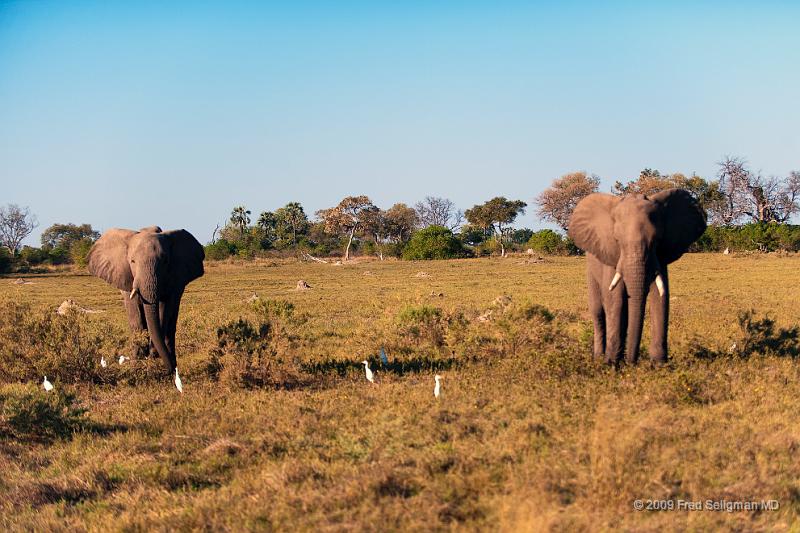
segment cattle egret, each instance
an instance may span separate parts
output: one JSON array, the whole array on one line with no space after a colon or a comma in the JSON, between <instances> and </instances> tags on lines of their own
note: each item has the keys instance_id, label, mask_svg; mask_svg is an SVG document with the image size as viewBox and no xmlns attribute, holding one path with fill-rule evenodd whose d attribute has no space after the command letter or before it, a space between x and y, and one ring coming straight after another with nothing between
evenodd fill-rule
<instances>
[{"instance_id":1,"label":"cattle egret","mask_svg":"<svg viewBox=\"0 0 800 533\"><path fill-rule=\"evenodd\" d=\"M46 376L44 376L43 385L44 389L49 392L50 391L51 391L54 387L50 381L48 380Z\"/></svg>"},{"instance_id":2,"label":"cattle egret","mask_svg":"<svg viewBox=\"0 0 800 533\"><path fill-rule=\"evenodd\" d=\"M178 371L176 366L175 373L175 378L174 380L176 387L179 391L181 393L183 392L182 387L182 382L179 376Z\"/></svg>"},{"instance_id":3,"label":"cattle egret","mask_svg":"<svg viewBox=\"0 0 800 533\"><path fill-rule=\"evenodd\" d=\"M100 363L101 367L105 368L107 367L107 363L103 356L101 356L101 360Z\"/></svg>"},{"instance_id":4,"label":"cattle egret","mask_svg":"<svg viewBox=\"0 0 800 533\"><path fill-rule=\"evenodd\" d=\"M440 384L441 376L437 374L436 376L435 374L435 380L434 395L437 399L440 395Z\"/></svg>"},{"instance_id":5,"label":"cattle egret","mask_svg":"<svg viewBox=\"0 0 800 533\"><path fill-rule=\"evenodd\" d=\"M374 383L374 377L373 373L369 367L368 361L365 360L361 362L363 363L365 367L365 372L366 378L370 383Z\"/></svg>"},{"instance_id":6,"label":"cattle egret","mask_svg":"<svg viewBox=\"0 0 800 533\"><path fill-rule=\"evenodd\" d=\"M127 358L126 357L121 355L118 360L118 364L121 365L122 365Z\"/></svg>"},{"instance_id":7,"label":"cattle egret","mask_svg":"<svg viewBox=\"0 0 800 533\"><path fill-rule=\"evenodd\" d=\"M387 356L383 347L381 347L379 355L383 365L388 367L389 362Z\"/></svg>"}]
</instances>

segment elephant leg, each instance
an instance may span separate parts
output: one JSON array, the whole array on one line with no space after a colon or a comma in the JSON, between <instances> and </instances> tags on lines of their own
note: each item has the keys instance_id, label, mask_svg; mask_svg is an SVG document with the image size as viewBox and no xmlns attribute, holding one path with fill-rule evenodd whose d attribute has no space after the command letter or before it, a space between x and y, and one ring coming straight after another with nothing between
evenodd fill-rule
<instances>
[{"instance_id":1,"label":"elephant leg","mask_svg":"<svg viewBox=\"0 0 800 533\"><path fill-rule=\"evenodd\" d=\"M124 305L130 329L135 334L147 329L144 315L139 301L139 297L135 296L131 299L128 292L124 291L120 291L122 295ZM134 358L145 356L147 352L147 348L138 342L136 338L132 338L130 343L131 357Z\"/></svg>"},{"instance_id":2,"label":"elephant leg","mask_svg":"<svg viewBox=\"0 0 800 533\"><path fill-rule=\"evenodd\" d=\"M177 293L170 295L168 299L161 304L162 314L162 330L164 334L165 342L170 352L172 365L176 367L176 343L175 339L177 326L177 321L179 313L180 302L183 292L182 290Z\"/></svg>"},{"instance_id":3,"label":"elephant leg","mask_svg":"<svg viewBox=\"0 0 800 533\"><path fill-rule=\"evenodd\" d=\"M613 291L606 291L606 303L605 307L606 311L607 338L606 345L606 362L613 364L619 364L623 356L626 337L627 321L627 302L622 289L622 281L619 286Z\"/></svg>"},{"instance_id":4,"label":"elephant leg","mask_svg":"<svg viewBox=\"0 0 800 533\"><path fill-rule=\"evenodd\" d=\"M667 338L669 315L669 288L668 277L666 267L662 267L662 276L664 283L664 293L663 297L660 295L654 281L650 287L648 299L649 300L651 333L649 352L649 356L654 363L665 363L668 357L667 350Z\"/></svg>"},{"instance_id":5,"label":"elephant leg","mask_svg":"<svg viewBox=\"0 0 800 533\"><path fill-rule=\"evenodd\" d=\"M588 281L589 291L589 308L593 323L593 357L600 359L604 356L606 349L606 320L601 290L597 281L591 274Z\"/></svg>"}]
</instances>

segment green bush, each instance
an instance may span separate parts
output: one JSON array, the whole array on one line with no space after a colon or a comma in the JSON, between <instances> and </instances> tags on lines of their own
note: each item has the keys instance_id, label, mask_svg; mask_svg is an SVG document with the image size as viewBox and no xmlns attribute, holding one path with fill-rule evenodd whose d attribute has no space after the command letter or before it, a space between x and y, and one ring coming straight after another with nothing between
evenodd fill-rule
<instances>
[{"instance_id":1,"label":"green bush","mask_svg":"<svg viewBox=\"0 0 800 533\"><path fill-rule=\"evenodd\" d=\"M6 300L0 302L0 381L10 382L42 380L42 376L46 375L63 383L88 382L106 382L106 374L100 366L101 356L110 361L127 345L128 337L105 322L92 320L84 314L74 311L59 316L52 308L33 308L29 304Z\"/></svg>"},{"instance_id":2,"label":"green bush","mask_svg":"<svg viewBox=\"0 0 800 533\"><path fill-rule=\"evenodd\" d=\"M70 252L66 249L61 247L57 247L48 250L48 255L50 264L54 265L65 264L70 261Z\"/></svg>"},{"instance_id":3,"label":"green bush","mask_svg":"<svg viewBox=\"0 0 800 533\"><path fill-rule=\"evenodd\" d=\"M24 246L20 251L18 257L19 260L31 266L40 265L48 260L48 256L47 252L39 248Z\"/></svg>"},{"instance_id":4,"label":"green bush","mask_svg":"<svg viewBox=\"0 0 800 533\"><path fill-rule=\"evenodd\" d=\"M236 254L236 246L232 243L224 239L220 239L214 243L209 244L204 247L206 260L222 260L226 259L232 255Z\"/></svg>"},{"instance_id":5,"label":"green bush","mask_svg":"<svg viewBox=\"0 0 800 533\"><path fill-rule=\"evenodd\" d=\"M71 261L81 267L87 267L88 254L91 249L94 242L89 238L85 238L73 242L70 246L69 254Z\"/></svg>"},{"instance_id":6,"label":"green bush","mask_svg":"<svg viewBox=\"0 0 800 533\"><path fill-rule=\"evenodd\" d=\"M692 247L692 251L718 252L727 248L733 251L759 251L763 252L782 251L800 251L800 226L787 224L767 223L751 223L740 226L709 226L701 237Z\"/></svg>"},{"instance_id":7,"label":"green bush","mask_svg":"<svg viewBox=\"0 0 800 533\"><path fill-rule=\"evenodd\" d=\"M552 255L564 252L564 240L560 234L550 229L544 229L533 233L528 241L527 246L537 252Z\"/></svg>"},{"instance_id":8,"label":"green bush","mask_svg":"<svg viewBox=\"0 0 800 533\"><path fill-rule=\"evenodd\" d=\"M49 393L32 385L4 386L0 391L0 438L9 438L40 442L49 442L59 438L66 438L84 426L84 415L86 410L75 405L75 394L63 392L59 387Z\"/></svg>"},{"instance_id":9,"label":"green bush","mask_svg":"<svg viewBox=\"0 0 800 533\"><path fill-rule=\"evenodd\" d=\"M439 226L431 226L414 233L403 251L403 259L410 260L422 260L445 259L464 257L467 253L459 239L457 239L449 229Z\"/></svg>"},{"instance_id":10,"label":"green bush","mask_svg":"<svg viewBox=\"0 0 800 533\"><path fill-rule=\"evenodd\" d=\"M13 258L7 247L0 246L0 273L6 273L10 271L13 262Z\"/></svg>"}]
</instances>

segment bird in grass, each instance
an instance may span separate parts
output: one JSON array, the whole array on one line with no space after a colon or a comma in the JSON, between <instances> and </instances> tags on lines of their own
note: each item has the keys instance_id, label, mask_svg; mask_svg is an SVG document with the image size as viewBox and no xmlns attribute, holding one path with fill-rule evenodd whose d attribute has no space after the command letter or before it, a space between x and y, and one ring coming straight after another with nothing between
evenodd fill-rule
<instances>
[{"instance_id":1,"label":"bird in grass","mask_svg":"<svg viewBox=\"0 0 800 533\"><path fill-rule=\"evenodd\" d=\"M44 376L43 385L44 389L49 392L49 391L53 390L54 386L52 384L47 378L48 377Z\"/></svg>"},{"instance_id":2,"label":"bird in grass","mask_svg":"<svg viewBox=\"0 0 800 533\"><path fill-rule=\"evenodd\" d=\"M127 358L125 356L121 355L118 360L118 364L121 365L124 363Z\"/></svg>"},{"instance_id":3,"label":"bird in grass","mask_svg":"<svg viewBox=\"0 0 800 533\"><path fill-rule=\"evenodd\" d=\"M176 366L175 373L175 377L174 381L177 389L182 394L183 390L182 389L182 382L178 373L177 367Z\"/></svg>"},{"instance_id":4,"label":"bird in grass","mask_svg":"<svg viewBox=\"0 0 800 533\"><path fill-rule=\"evenodd\" d=\"M101 359L100 363L101 367L105 368L107 367L107 363L104 357L105 356L101 356Z\"/></svg>"},{"instance_id":5,"label":"bird in grass","mask_svg":"<svg viewBox=\"0 0 800 533\"><path fill-rule=\"evenodd\" d=\"M437 399L440 395L440 391L441 387L440 384L440 380L442 379L440 375L436 374L435 376L435 380L434 395Z\"/></svg>"},{"instance_id":6,"label":"bird in grass","mask_svg":"<svg viewBox=\"0 0 800 533\"><path fill-rule=\"evenodd\" d=\"M374 380L374 375L372 371L369 367L369 362L365 360L361 362L365 367L365 371L366 379L371 383L375 383Z\"/></svg>"},{"instance_id":7,"label":"bird in grass","mask_svg":"<svg viewBox=\"0 0 800 533\"><path fill-rule=\"evenodd\" d=\"M388 358L383 347L381 347L379 354L381 361L383 366L388 366L389 363Z\"/></svg>"}]
</instances>

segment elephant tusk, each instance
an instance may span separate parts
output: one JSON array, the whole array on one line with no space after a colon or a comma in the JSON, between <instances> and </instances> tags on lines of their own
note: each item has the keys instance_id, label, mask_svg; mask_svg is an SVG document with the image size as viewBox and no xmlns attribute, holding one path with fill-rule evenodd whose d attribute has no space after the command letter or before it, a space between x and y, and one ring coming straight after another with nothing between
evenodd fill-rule
<instances>
[{"instance_id":1,"label":"elephant tusk","mask_svg":"<svg viewBox=\"0 0 800 533\"><path fill-rule=\"evenodd\" d=\"M663 279L661 275L662 274L657 274L656 278L655 279L655 283L659 293L660 297L663 297L665 291Z\"/></svg>"},{"instance_id":2,"label":"elephant tusk","mask_svg":"<svg viewBox=\"0 0 800 533\"><path fill-rule=\"evenodd\" d=\"M133 299L133 297L137 294L139 290L138 288L135 288L130 292L129 299Z\"/></svg>"},{"instance_id":3,"label":"elephant tusk","mask_svg":"<svg viewBox=\"0 0 800 533\"><path fill-rule=\"evenodd\" d=\"M611 282L609 289L609 291L613 290L621 279L622 279L622 275L618 272L616 272Z\"/></svg>"}]
</instances>

